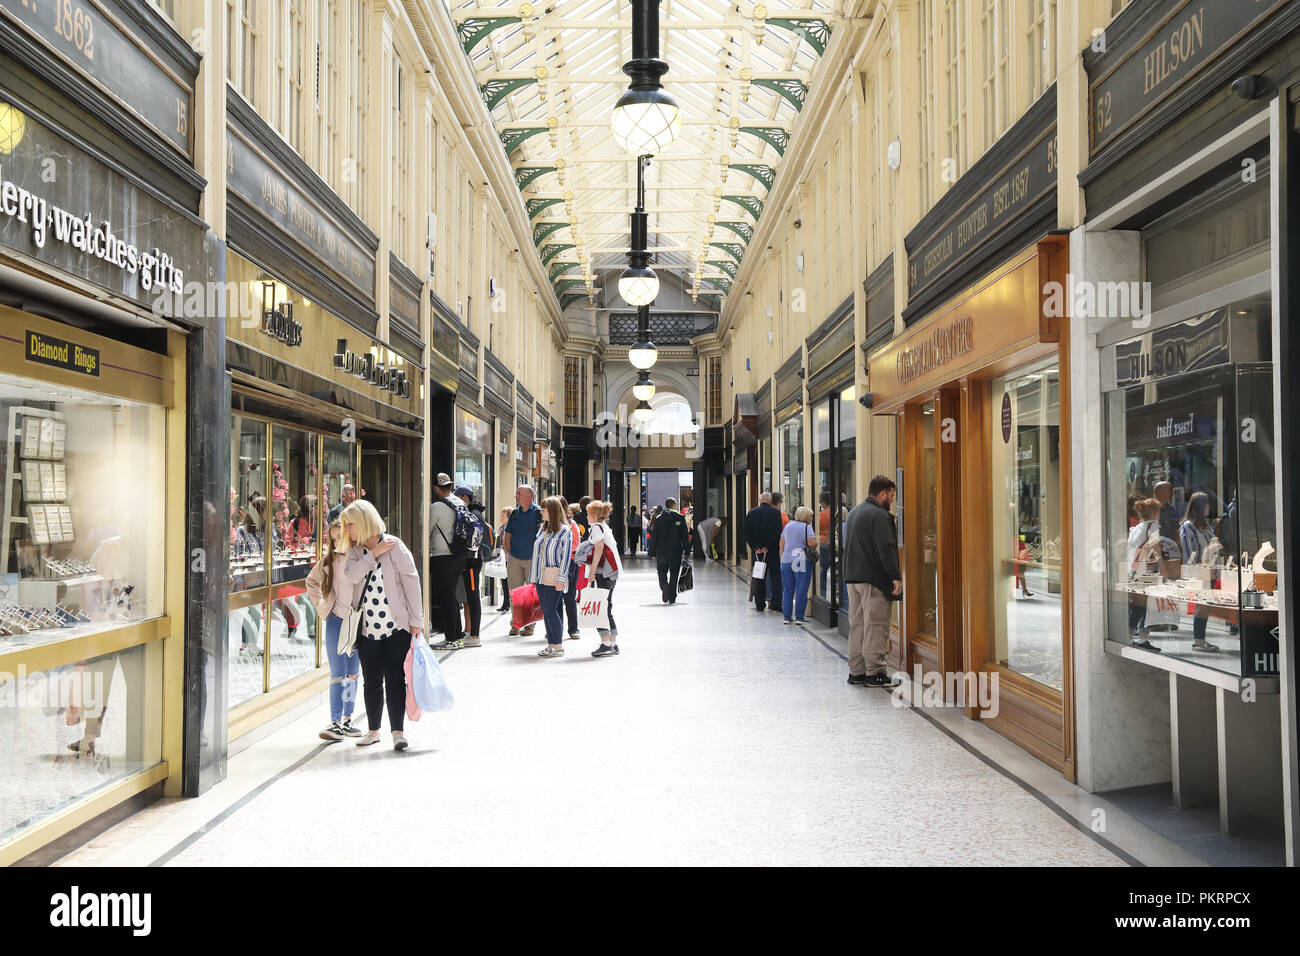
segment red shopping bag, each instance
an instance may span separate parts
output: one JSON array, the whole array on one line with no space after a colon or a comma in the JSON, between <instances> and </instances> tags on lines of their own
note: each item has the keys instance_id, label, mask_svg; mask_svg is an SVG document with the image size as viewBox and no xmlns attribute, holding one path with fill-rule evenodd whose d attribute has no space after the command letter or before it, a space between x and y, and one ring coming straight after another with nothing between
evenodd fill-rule
<instances>
[{"instance_id":1,"label":"red shopping bag","mask_svg":"<svg viewBox=\"0 0 1300 956\"><path fill-rule=\"evenodd\" d=\"M511 590L512 626L518 630L543 619L543 612L540 606L540 601L534 584L530 583Z\"/></svg>"}]
</instances>

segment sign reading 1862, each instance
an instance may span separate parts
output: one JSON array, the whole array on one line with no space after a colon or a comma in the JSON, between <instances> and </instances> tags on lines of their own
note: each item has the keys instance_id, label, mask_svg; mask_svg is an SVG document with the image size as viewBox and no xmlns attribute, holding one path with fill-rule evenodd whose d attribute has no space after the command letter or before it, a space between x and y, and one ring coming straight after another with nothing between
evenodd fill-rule
<instances>
[{"instance_id":1,"label":"sign reading 1862","mask_svg":"<svg viewBox=\"0 0 1300 956\"><path fill-rule=\"evenodd\" d=\"M96 0L0 0L0 16L15 22L29 34L55 52L176 147L185 157L191 157L192 88L149 53L142 43L124 29L118 19L106 13Z\"/></svg>"},{"instance_id":2,"label":"sign reading 1862","mask_svg":"<svg viewBox=\"0 0 1300 956\"><path fill-rule=\"evenodd\" d=\"M100 353L98 349L87 348L76 343L51 337L35 331L28 330L26 334L26 358L30 361L96 377L100 376Z\"/></svg>"},{"instance_id":3,"label":"sign reading 1862","mask_svg":"<svg viewBox=\"0 0 1300 956\"><path fill-rule=\"evenodd\" d=\"M1143 39L1091 84L1090 121L1091 155L1095 155L1151 109L1188 81L1203 67L1246 32L1290 0L1183 0Z\"/></svg>"}]
</instances>

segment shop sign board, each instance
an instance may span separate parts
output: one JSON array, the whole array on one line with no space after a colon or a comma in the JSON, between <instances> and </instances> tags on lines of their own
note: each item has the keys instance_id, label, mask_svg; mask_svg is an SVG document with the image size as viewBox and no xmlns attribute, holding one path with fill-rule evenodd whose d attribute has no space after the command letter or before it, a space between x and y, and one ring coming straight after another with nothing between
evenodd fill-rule
<instances>
[{"instance_id":1,"label":"shop sign board","mask_svg":"<svg viewBox=\"0 0 1300 956\"><path fill-rule=\"evenodd\" d=\"M187 158L192 158L191 134L194 94L190 85L161 63L142 41L124 27L122 20L109 14L98 3L81 0L0 0L0 18L8 19L124 107Z\"/></svg>"},{"instance_id":2,"label":"shop sign board","mask_svg":"<svg viewBox=\"0 0 1300 956\"><path fill-rule=\"evenodd\" d=\"M1121 388L1148 383L1172 376L1205 369L1228 363L1230 358L1229 318L1227 309L1220 309L1119 344L1115 348L1115 387Z\"/></svg>"},{"instance_id":3,"label":"shop sign board","mask_svg":"<svg viewBox=\"0 0 1300 956\"><path fill-rule=\"evenodd\" d=\"M1159 104L1188 83L1194 76L1273 12L1287 5L1291 0L1183 0L1172 5L1172 9L1116 63L1090 81L1090 157L1096 155Z\"/></svg>"},{"instance_id":4,"label":"shop sign board","mask_svg":"<svg viewBox=\"0 0 1300 956\"><path fill-rule=\"evenodd\" d=\"M356 241L310 198L303 189L269 160L235 127L227 127L227 187L256 208L271 222L323 263L329 271L349 284L367 300L374 296L375 264L373 254Z\"/></svg>"},{"instance_id":5,"label":"shop sign board","mask_svg":"<svg viewBox=\"0 0 1300 956\"><path fill-rule=\"evenodd\" d=\"M1009 163L996 172L977 193L920 242L914 245L908 237L908 293L910 302L916 302L924 292L952 273L992 237L1017 219L1018 215L1057 188L1057 132L1054 122L1031 142Z\"/></svg>"},{"instance_id":6,"label":"shop sign board","mask_svg":"<svg viewBox=\"0 0 1300 956\"><path fill-rule=\"evenodd\" d=\"M96 377L100 375L100 351L28 329L26 333L26 358L31 361Z\"/></svg>"},{"instance_id":7,"label":"shop sign board","mask_svg":"<svg viewBox=\"0 0 1300 956\"><path fill-rule=\"evenodd\" d=\"M475 450L485 455L492 455L492 443L491 428L487 423L457 407L454 412L454 419L456 439L457 443Z\"/></svg>"},{"instance_id":8,"label":"shop sign board","mask_svg":"<svg viewBox=\"0 0 1300 956\"><path fill-rule=\"evenodd\" d=\"M1012 405L1010 392L1004 392L1001 405L1001 431L1004 444L1009 444L1012 430L1013 418Z\"/></svg>"},{"instance_id":9,"label":"shop sign board","mask_svg":"<svg viewBox=\"0 0 1300 956\"><path fill-rule=\"evenodd\" d=\"M1035 247L1010 262L1005 272L983 286L965 292L938 309L870 357L869 371L874 413L894 411L897 403L956 379L995 358L1041 341L1039 294L1040 261Z\"/></svg>"},{"instance_id":10,"label":"shop sign board","mask_svg":"<svg viewBox=\"0 0 1300 956\"><path fill-rule=\"evenodd\" d=\"M412 392L412 381L407 378L405 370L386 367L383 363L378 361L372 351L361 354L350 351L347 338L339 338L337 342L336 351L333 357L334 368L339 371L343 371L404 399L410 399Z\"/></svg>"},{"instance_id":11,"label":"shop sign board","mask_svg":"<svg viewBox=\"0 0 1300 956\"><path fill-rule=\"evenodd\" d=\"M150 309L160 294L183 292L186 274L197 275L204 259L203 228L194 218L143 189L16 106L9 105L8 150L0 167L0 245L52 268L71 274Z\"/></svg>"}]
</instances>

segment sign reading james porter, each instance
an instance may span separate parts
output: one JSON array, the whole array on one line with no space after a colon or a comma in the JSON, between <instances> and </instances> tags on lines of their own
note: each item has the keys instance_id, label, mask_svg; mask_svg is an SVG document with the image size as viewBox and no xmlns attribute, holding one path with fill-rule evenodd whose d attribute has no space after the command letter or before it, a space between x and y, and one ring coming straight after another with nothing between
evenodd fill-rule
<instances>
[{"instance_id":1,"label":"sign reading james porter","mask_svg":"<svg viewBox=\"0 0 1300 956\"><path fill-rule=\"evenodd\" d=\"M192 89L164 67L116 20L93 3L78 0L0 0L0 14L14 21L92 81L176 147L186 158L191 156L190 137Z\"/></svg>"},{"instance_id":2,"label":"sign reading james porter","mask_svg":"<svg viewBox=\"0 0 1300 956\"><path fill-rule=\"evenodd\" d=\"M227 172L229 188L244 198L368 299L374 296L375 263L373 255L352 239L329 217L313 203L301 189L267 161L234 128L227 128Z\"/></svg>"},{"instance_id":3,"label":"sign reading james porter","mask_svg":"<svg viewBox=\"0 0 1300 956\"><path fill-rule=\"evenodd\" d=\"M1106 72L1092 82L1090 108L1091 155L1095 155L1149 110L1187 82L1204 66L1251 28L1291 0L1182 0L1145 38L1112 67L1102 65Z\"/></svg>"},{"instance_id":4,"label":"sign reading james porter","mask_svg":"<svg viewBox=\"0 0 1300 956\"><path fill-rule=\"evenodd\" d=\"M984 187L982 191L955 213L914 251L909 251L908 267L909 301L916 302L919 295L957 267L992 235L1016 219L1019 214L1056 187L1057 155L1057 132L1055 122Z\"/></svg>"}]
</instances>

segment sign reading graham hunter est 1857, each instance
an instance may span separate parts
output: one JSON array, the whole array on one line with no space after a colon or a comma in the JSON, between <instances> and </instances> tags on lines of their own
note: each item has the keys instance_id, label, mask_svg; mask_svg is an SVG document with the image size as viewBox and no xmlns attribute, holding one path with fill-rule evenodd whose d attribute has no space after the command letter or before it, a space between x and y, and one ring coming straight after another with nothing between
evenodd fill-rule
<instances>
[{"instance_id":1,"label":"sign reading graham hunter est 1857","mask_svg":"<svg viewBox=\"0 0 1300 956\"><path fill-rule=\"evenodd\" d=\"M88 348L75 343L52 337L36 331L26 330L26 356L27 360L62 369L96 377L100 376L100 353L98 349Z\"/></svg>"},{"instance_id":2,"label":"sign reading graham hunter est 1857","mask_svg":"<svg viewBox=\"0 0 1300 956\"><path fill-rule=\"evenodd\" d=\"M1090 124L1091 156L1095 155L1151 109L1189 81L1197 72L1262 20L1292 0L1183 0L1139 43L1116 64L1091 81Z\"/></svg>"},{"instance_id":3,"label":"sign reading graham hunter est 1857","mask_svg":"<svg viewBox=\"0 0 1300 956\"><path fill-rule=\"evenodd\" d=\"M87 0L0 0L0 17L13 21L35 40L55 52L188 157L192 156L191 143L192 88L163 65L115 18L105 13L98 3Z\"/></svg>"},{"instance_id":4,"label":"sign reading graham hunter est 1857","mask_svg":"<svg viewBox=\"0 0 1300 956\"><path fill-rule=\"evenodd\" d=\"M915 302L923 292L955 269L993 235L1056 187L1057 151L1057 133L1055 123L1022 151L977 194L950 217L914 250L909 250L908 265L909 301Z\"/></svg>"}]
</instances>

